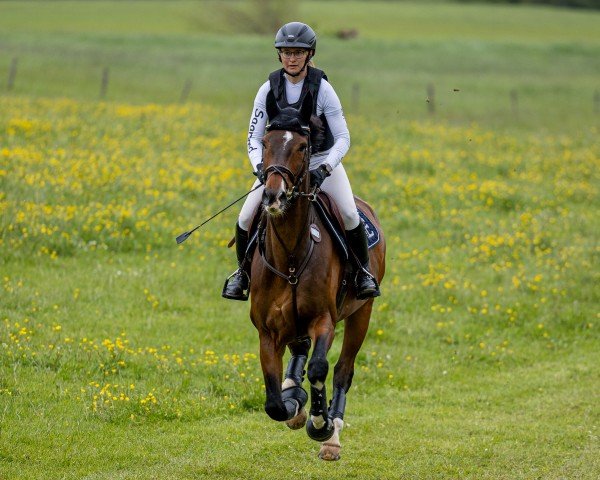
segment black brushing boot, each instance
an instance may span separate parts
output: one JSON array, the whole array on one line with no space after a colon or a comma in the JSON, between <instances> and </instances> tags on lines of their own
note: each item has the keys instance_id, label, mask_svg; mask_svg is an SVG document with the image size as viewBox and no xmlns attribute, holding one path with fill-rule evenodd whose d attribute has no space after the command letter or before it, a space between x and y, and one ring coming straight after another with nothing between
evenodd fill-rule
<instances>
[{"instance_id":1,"label":"black brushing boot","mask_svg":"<svg viewBox=\"0 0 600 480\"><path fill-rule=\"evenodd\" d=\"M355 229L349 230L345 230L349 245L359 263L355 281L358 299L363 299L380 296L380 290L377 282L369 270L369 261L367 237L363 222L361 221Z\"/></svg>"},{"instance_id":2,"label":"black brushing boot","mask_svg":"<svg viewBox=\"0 0 600 480\"><path fill-rule=\"evenodd\" d=\"M248 274L243 267L245 261L245 257L249 239L249 234L236 223L235 241L238 269L226 279L222 293L223 298L244 301L248 300L250 280Z\"/></svg>"}]
</instances>

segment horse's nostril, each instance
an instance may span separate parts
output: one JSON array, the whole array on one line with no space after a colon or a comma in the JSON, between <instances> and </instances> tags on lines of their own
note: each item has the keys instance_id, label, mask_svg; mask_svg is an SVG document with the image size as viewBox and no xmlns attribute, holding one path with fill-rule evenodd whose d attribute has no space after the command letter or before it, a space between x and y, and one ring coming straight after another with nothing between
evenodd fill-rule
<instances>
[{"instance_id":1,"label":"horse's nostril","mask_svg":"<svg viewBox=\"0 0 600 480\"><path fill-rule=\"evenodd\" d=\"M269 189L265 189L264 193L263 194L263 204L267 205L271 205L272 204L278 199L279 193L280 192Z\"/></svg>"}]
</instances>

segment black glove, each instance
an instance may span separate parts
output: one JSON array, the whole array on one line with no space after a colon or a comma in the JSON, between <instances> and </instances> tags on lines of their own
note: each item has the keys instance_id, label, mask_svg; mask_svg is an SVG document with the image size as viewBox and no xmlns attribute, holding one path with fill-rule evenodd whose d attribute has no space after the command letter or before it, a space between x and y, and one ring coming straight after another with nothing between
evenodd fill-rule
<instances>
[{"instance_id":1,"label":"black glove","mask_svg":"<svg viewBox=\"0 0 600 480\"><path fill-rule=\"evenodd\" d=\"M317 169L310 171L310 183L311 187L319 188L323 182L330 174L326 167L322 165L317 168Z\"/></svg>"},{"instance_id":2,"label":"black glove","mask_svg":"<svg viewBox=\"0 0 600 480\"><path fill-rule=\"evenodd\" d=\"M263 167L263 162L259 162L256 167L256 171L253 172L253 174L257 177L261 184L264 184L265 182Z\"/></svg>"}]
</instances>

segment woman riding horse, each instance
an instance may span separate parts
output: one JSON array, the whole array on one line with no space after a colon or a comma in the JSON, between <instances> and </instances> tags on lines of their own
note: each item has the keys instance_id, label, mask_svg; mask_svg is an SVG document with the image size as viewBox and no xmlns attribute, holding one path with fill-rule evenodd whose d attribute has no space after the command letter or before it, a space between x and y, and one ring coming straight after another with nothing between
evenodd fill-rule
<instances>
[{"instance_id":1,"label":"woman riding horse","mask_svg":"<svg viewBox=\"0 0 600 480\"><path fill-rule=\"evenodd\" d=\"M351 273L347 250L330 225L330 217L323 213L329 197L310 186L310 152L323 141L322 122L312 114L313 99L309 92L304 98L299 110L292 107L279 108L272 100L267 103L267 109L272 120L263 139L264 181L263 208L257 222L257 247L247 254L252 276L250 317L259 334L261 367L263 371L266 397L265 411L273 420L285 422L293 430L305 425L309 438L322 442L319 457L326 460L337 460L340 455L340 433L343 427L347 393L352 383L355 358L367 334L374 298L357 299L357 288L347 281ZM368 253L372 270L378 282L382 280L385 269L385 241L375 213L363 200L355 198L362 216L368 220L374 242ZM332 398L328 408L326 388L329 366L327 355L334 338L336 324L344 319L345 324L342 348L334 369ZM310 419L305 408L309 395L302 387L305 373L310 383ZM287 346L291 355L283 380L283 356ZM312 345L312 353L308 362L308 354Z\"/></svg>"},{"instance_id":2,"label":"woman riding horse","mask_svg":"<svg viewBox=\"0 0 600 480\"><path fill-rule=\"evenodd\" d=\"M247 145L249 157L257 179L252 188L264 182L262 170L263 160L263 139L268 119L267 103L271 95L280 109L290 106L298 109L305 95L309 92L314 100L313 113L320 117L325 127L326 140L319 151L310 153L310 182L312 187L318 187L334 200L341 214L346 232L346 238L358 264L355 281L358 299L380 296L379 284L370 272L367 238L364 225L359 216L350 183L341 161L349 149L350 137L340 101L333 88L322 71L311 66L311 59L315 56L317 39L315 33L308 25L298 22L292 22L283 26L276 34L275 45L283 68L272 73L269 78L260 88L256 96L250 122ZM226 281L222 294L224 298L247 301L250 281L248 265L244 262L248 245L250 225L263 197L264 188L256 188L247 198L241 210L236 226L235 239L238 268Z\"/></svg>"}]
</instances>

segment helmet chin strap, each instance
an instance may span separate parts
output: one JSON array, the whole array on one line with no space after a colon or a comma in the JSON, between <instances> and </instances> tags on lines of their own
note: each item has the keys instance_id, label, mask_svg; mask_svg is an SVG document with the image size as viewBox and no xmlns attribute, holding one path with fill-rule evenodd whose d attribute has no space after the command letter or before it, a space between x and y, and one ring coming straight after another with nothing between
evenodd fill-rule
<instances>
[{"instance_id":1,"label":"helmet chin strap","mask_svg":"<svg viewBox=\"0 0 600 480\"><path fill-rule=\"evenodd\" d=\"M283 69L286 74L292 77L296 77L302 74L303 71L305 70L313 55L309 54L306 59L304 64L300 70L295 74L288 72L284 67ZM280 62L283 63L281 60L281 54L279 54L278 57Z\"/></svg>"}]
</instances>

